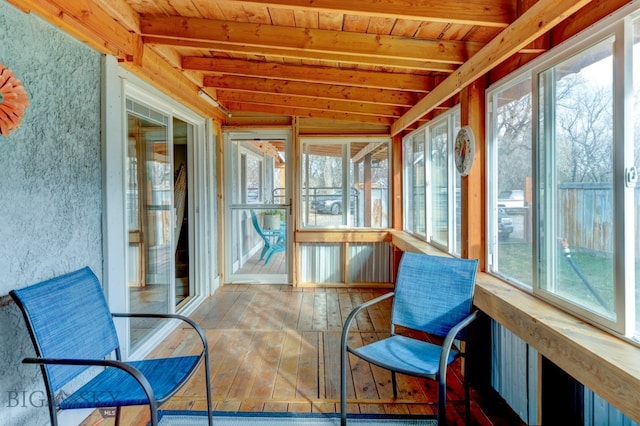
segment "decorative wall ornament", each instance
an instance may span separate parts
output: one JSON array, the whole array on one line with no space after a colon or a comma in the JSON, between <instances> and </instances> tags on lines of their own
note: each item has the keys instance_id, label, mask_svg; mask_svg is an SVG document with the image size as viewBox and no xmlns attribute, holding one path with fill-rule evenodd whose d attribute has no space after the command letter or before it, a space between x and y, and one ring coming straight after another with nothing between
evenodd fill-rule
<instances>
[{"instance_id":1,"label":"decorative wall ornament","mask_svg":"<svg viewBox=\"0 0 640 426\"><path fill-rule=\"evenodd\" d=\"M464 126L459 131L455 139L454 150L455 164L457 169L461 176L467 176L469 173L473 164L475 153L475 138L472 129L468 126Z\"/></svg>"},{"instance_id":2,"label":"decorative wall ornament","mask_svg":"<svg viewBox=\"0 0 640 426\"><path fill-rule=\"evenodd\" d=\"M9 136L10 132L19 127L25 110L29 105L27 93L19 80L15 78L13 72L0 63L0 134L4 136Z\"/></svg>"}]
</instances>

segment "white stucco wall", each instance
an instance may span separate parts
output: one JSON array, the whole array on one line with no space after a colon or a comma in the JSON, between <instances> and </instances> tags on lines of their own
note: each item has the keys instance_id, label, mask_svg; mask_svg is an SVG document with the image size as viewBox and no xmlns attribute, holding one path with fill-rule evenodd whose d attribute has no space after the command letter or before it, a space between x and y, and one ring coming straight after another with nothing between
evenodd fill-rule
<instances>
[{"instance_id":1,"label":"white stucco wall","mask_svg":"<svg viewBox=\"0 0 640 426\"><path fill-rule=\"evenodd\" d=\"M100 55L91 49L35 16L25 14L4 1L0 0L0 63L13 70L26 88L31 103L21 126L8 137L0 136L0 272L0 401L0 422L4 425L31 425L48 424L48 412L44 400L44 387L37 367L21 365L20 359L33 354L21 314L7 295L9 291L88 265L94 270L98 277L102 276L100 105Z\"/></svg>"}]
</instances>

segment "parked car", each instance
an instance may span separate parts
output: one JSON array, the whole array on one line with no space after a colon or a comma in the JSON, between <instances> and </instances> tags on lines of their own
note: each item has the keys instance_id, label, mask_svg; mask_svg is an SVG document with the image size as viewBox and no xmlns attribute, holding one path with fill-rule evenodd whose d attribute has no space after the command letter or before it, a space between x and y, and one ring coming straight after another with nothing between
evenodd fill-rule
<instances>
[{"instance_id":1,"label":"parked car","mask_svg":"<svg viewBox=\"0 0 640 426\"><path fill-rule=\"evenodd\" d=\"M499 193L498 198L498 207L504 208L507 212L511 213L515 213L520 212L527 206L526 203L523 190L506 190Z\"/></svg>"},{"instance_id":2,"label":"parked car","mask_svg":"<svg viewBox=\"0 0 640 426\"><path fill-rule=\"evenodd\" d=\"M498 208L498 237L500 241L504 241L509 239L510 235L514 229L513 222L511 218L507 213L504 208Z\"/></svg>"},{"instance_id":3,"label":"parked car","mask_svg":"<svg viewBox=\"0 0 640 426\"><path fill-rule=\"evenodd\" d=\"M341 189L340 189L331 194L325 194L317 195L310 205L310 209L318 213L323 213L337 215L342 213L342 206L343 198ZM351 188L349 200L350 207L350 211L353 212L358 198L358 190L355 188Z\"/></svg>"}]
</instances>

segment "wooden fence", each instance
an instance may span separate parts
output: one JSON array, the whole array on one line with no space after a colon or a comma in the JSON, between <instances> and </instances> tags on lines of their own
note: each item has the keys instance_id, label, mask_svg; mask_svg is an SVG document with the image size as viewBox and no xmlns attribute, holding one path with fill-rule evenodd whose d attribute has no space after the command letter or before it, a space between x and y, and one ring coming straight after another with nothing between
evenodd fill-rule
<instances>
[{"instance_id":1,"label":"wooden fence","mask_svg":"<svg viewBox=\"0 0 640 426\"><path fill-rule=\"evenodd\" d=\"M613 225L614 215L613 188L610 183L571 183L569 184L561 184L558 189L559 200L558 209L558 236L565 238L571 246L599 252L613 253L614 229ZM635 243L636 258L640 250L640 214L635 216L635 232L633 236ZM635 196L635 212L640 211L640 188L637 188Z\"/></svg>"}]
</instances>

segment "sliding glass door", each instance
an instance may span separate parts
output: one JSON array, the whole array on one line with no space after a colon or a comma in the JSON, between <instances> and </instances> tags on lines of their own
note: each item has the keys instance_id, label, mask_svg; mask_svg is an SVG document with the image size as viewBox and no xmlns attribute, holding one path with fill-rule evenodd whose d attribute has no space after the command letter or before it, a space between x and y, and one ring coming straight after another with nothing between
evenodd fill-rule
<instances>
[{"instance_id":1,"label":"sliding glass door","mask_svg":"<svg viewBox=\"0 0 640 426\"><path fill-rule=\"evenodd\" d=\"M131 312L158 313L171 313L171 300L173 296L174 274L172 225L173 221L173 178L172 155L169 133L169 117L128 100L127 117L127 210L128 228L129 305ZM156 321L144 320L132 320L130 324L130 339L133 350L159 325Z\"/></svg>"}]
</instances>

